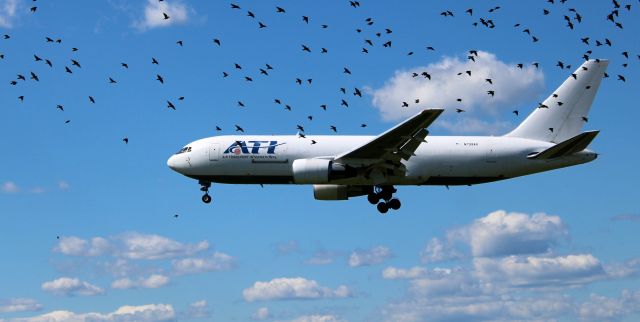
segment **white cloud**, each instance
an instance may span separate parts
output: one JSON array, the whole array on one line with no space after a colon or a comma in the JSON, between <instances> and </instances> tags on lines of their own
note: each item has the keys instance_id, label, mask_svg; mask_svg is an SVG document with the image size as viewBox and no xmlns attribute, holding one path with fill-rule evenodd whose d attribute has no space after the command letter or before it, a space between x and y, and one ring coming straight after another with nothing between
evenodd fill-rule
<instances>
[{"instance_id":1,"label":"white cloud","mask_svg":"<svg viewBox=\"0 0 640 322\"><path fill-rule=\"evenodd\" d=\"M384 279L413 279L421 277L425 275L427 271L425 268L416 266L408 269L397 268L393 267L388 267L382 271L382 275Z\"/></svg>"},{"instance_id":2,"label":"white cloud","mask_svg":"<svg viewBox=\"0 0 640 322\"><path fill-rule=\"evenodd\" d=\"M167 1L148 0L144 10L144 19L141 20L134 23L134 26L141 30L146 30L159 27L166 27L175 24L182 24L187 22L189 17L189 12L193 10L177 0ZM165 12L169 16L169 20L164 18Z\"/></svg>"},{"instance_id":3,"label":"white cloud","mask_svg":"<svg viewBox=\"0 0 640 322\"><path fill-rule=\"evenodd\" d=\"M461 108L468 112L463 114L452 113L458 118L477 114L494 116L503 108L513 109L513 107L536 98L543 88L543 74L532 66L527 66L522 69L517 68L515 63L506 63L498 59L494 54L479 50L474 62L454 57L444 57L438 62L423 66L397 71L381 88L369 91L373 97L372 103L380 112L384 120L398 120L412 115L425 108L446 108L450 110ZM467 121L440 123L445 127L459 133L491 130L488 126L493 122L484 122L473 118ZM431 80L422 76L413 77L413 73L422 74L424 71L431 75ZM492 124L501 127L506 127L506 123L499 122ZM495 93L494 98L486 93L492 89ZM407 102L410 107L402 107L403 102ZM491 79L494 84L489 84L485 79ZM414 99L419 99L421 103L415 104ZM472 75L468 76L465 71L471 71Z\"/></svg>"},{"instance_id":4,"label":"white cloud","mask_svg":"<svg viewBox=\"0 0 640 322\"><path fill-rule=\"evenodd\" d=\"M13 21L15 18L17 13L17 9L19 4L19 0L0 0L0 27L5 28L13 28Z\"/></svg>"},{"instance_id":5,"label":"white cloud","mask_svg":"<svg viewBox=\"0 0 640 322\"><path fill-rule=\"evenodd\" d=\"M138 278L137 280L133 280L129 278L123 278L116 280L112 282L111 287L115 289L123 289L146 288L158 288L166 285L170 282L170 278L164 275L158 274L153 274L146 278Z\"/></svg>"},{"instance_id":6,"label":"white cloud","mask_svg":"<svg viewBox=\"0 0 640 322\"><path fill-rule=\"evenodd\" d=\"M90 296L102 294L104 293L104 290L101 288L86 282L80 280L76 278L62 277L52 281L44 282L41 286L42 290L51 293L55 295L66 296Z\"/></svg>"},{"instance_id":7,"label":"white cloud","mask_svg":"<svg viewBox=\"0 0 640 322\"><path fill-rule=\"evenodd\" d=\"M63 180L60 180L58 183L58 187L59 189L64 191L69 189L70 187L69 183Z\"/></svg>"},{"instance_id":8,"label":"white cloud","mask_svg":"<svg viewBox=\"0 0 640 322\"><path fill-rule=\"evenodd\" d=\"M8 182L3 183L1 188L2 192L7 193L16 193L20 191L20 189L15 183L11 181L6 181Z\"/></svg>"},{"instance_id":9,"label":"white cloud","mask_svg":"<svg viewBox=\"0 0 640 322\"><path fill-rule=\"evenodd\" d=\"M298 317L290 321L293 322L346 322L346 320L340 319L333 315L323 315L316 314L312 315L306 315Z\"/></svg>"},{"instance_id":10,"label":"white cloud","mask_svg":"<svg viewBox=\"0 0 640 322\"><path fill-rule=\"evenodd\" d=\"M94 237L89 241L74 236L61 238L54 250L66 255L79 256L91 256L110 255L127 259L142 260L154 260L189 256L209 248L209 244L206 240L195 244L184 244L162 236L150 234L143 234L135 232L131 232L117 236L105 238L99 237Z\"/></svg>"},{"instance_id":11,"label":"white cloud","mask_svg":"<svg viewBox=\"0 0 640 322\"><path fill-rule=\"evenodd\" d=\"M640 312L640 291L630 292L632 291L624 290L619 298L611 298L595 294L591 294L590 298L578 307L578 315L582 321L614 321L621 320L626 316Z\"/></svg>"},{"instance_id":12,"label":"white cloud","mask_svg":"<svg viewBox=\"0 0 640 322\"><path fill-rule=\"evenodd\" d=\"M356 250L351 253L348 259L348 265L351 267L369 266L381 263L392 256L391 250L385 246L377 246L367 250Z\"/></svg>"},{"instance_id":13,"label":"white cloud","mask_svg":"<svg viewBox=\"0 0 640 322\"><path fill-rule=\"evenodd\" d=\"M540 286L545 287L552 286L563 287L567 285L585 284L606 277L605 271L597 258L590 254L580 254L576 255L572 255L552 257L544 257L528 256L524 257L516 256L511 256L499 259L489 258L474 258L474 265L479 278L496 281L506 280L510 285L518 287L527 286Z\"/></svg>"},{"instance_id":14,"label":"white cloud","mask_svg":"<svg viewBox=\"0 0 640 322\"><path fill-rule=\"evenodd\" d=\"M0 300L0 313L28 312L38 311L42 309L42 305L35 300L27 298L13 298L6 300Z\"/></svg>"},{"instance_id":15,"label":"white cloud","mask_svg":"<svg viewBox=\"0 0 640 322\"><path fill-rule=\"evenodd\" d=\"M186 311L181 314L181 317L185 319L202 319L211 317L211 313L209 309L208 304L206 300L200 300L190 304Z\"/></svg>"},{"instance_id":16,"label":"white cloud","mask_svg":"<svg viewBox=\"0 0 640 322\"><path fill-rule=\"evenodd\" d=\"M99 237L95 237L90 240L86 240L73 236L65 237L60 238L58 245L54 247L54 251L67 255L78 256L100 256L110 251L110 244L105 238Z\"/></svg>"},{"instance_id":17,"label":"white cloud","mask_svg":"<svg viewBox=\"0 0 640 322\"><path fill-rule=\"evenodd\" d=\"M115 311L110 313L76 313L69 311L55 311L41 315L32 317L11 319L12 322L98 322L127 322L131 321L142 322L150 322L175 321L176 317L174 309L171 305L163 304L148 304L150 305L132 306L122 306Z\"/></svg>"},{"instance_id":18,"label":"white cloud","mask_svg":"<svg viewBox=\"0 0 640 322\"><path fill-rule=\"evenodd\" d=\"M461 258L463 255L456 251L450 243L446 243L442 242L439 238L433 237L427 244L420 254L421 260L425 263L438 262L456 259Z\"/></svg>"},{"instance_id":19,"label":"white cloud","mask_svg":"<svg viewBox=\"0 0 640 322\"><path fill-rule=\"evenodd\" d=\"M257 320L265 320L271 318L271 315L268 308L266 307L259 307L252 315L252 319Z\"/></svg>"},{"instance_id":20,"label":"white cloud","mask_svg":"<svg viewBox=\"0 0 640 322\"><path fill-rule=\"evenodd\" d=\"M291 241L277 243L274 247L275 252L279 255L286 255L300 251L299 242L295 240L289 240Z\"/></svg>"},{"instance_id":21,"label":"white cloud","mask_svg":"<svg viewBox=\"0 0 640 322\"><path fill-rule=\"evenodd\" d=\"M186 258L174 260L172 262L173 269L176 274L191 274L216 271L227 270L233 268L235 264L234 258L224 253L216 252L207 258Z\"/></svg>"},{"instance_id":22,"label":"white cloud","mask_svg":"<svg viewBox=\"0 0 640 322\"><path fill-rule=\"evenodd\" d=\"M329 288L320 286L315 280L310 280L300 277L294 278L276 278L266 282L256 281L253 286L243 290L243 296L245 300L249 302L258 301L282 300L303 299L343 298L351 296L351 292L346 286L342 285L333 290Z\"/></svg>"},{"instance_id":23,"label":"white cloud","mask_svg":"<svg viewBox=\"0 0 640 322\"><path fill-rule=\"evenodd\" d=\"M341 256L343 255L338 252L334 252L325 250L319 250L315 252L314 252L311 258L307 259L304 263L311 265L325 265L330 264L334 262L336 258Z\"/></svg>"}]
</instances>

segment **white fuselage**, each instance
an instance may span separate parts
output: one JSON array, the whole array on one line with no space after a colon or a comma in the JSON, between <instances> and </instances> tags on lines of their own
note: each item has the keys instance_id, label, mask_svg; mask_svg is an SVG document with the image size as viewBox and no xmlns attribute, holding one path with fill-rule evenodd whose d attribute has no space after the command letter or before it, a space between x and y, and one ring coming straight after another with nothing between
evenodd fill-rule
<instances>
[{"instance_id":1,"label":"white fuselage","mask_svg":"<svg viewBox=\"0 0 640 322\"><path fill-rule=\"evenodd\" d=\"M408 161L402 161L407 168L404 176L385 176L382 183L379 177L375 178L361 175L332 181L327 183L350 185L377 185L381 184L396 185L469 185L511 178L588 162L598 157L596 153L586 150L567 156L551 159L527 159L528 155L540 152L554 145L555 143L512 137L458 136L428 136ZM294 136L265 136L261 135L237 136L231 135L206 138L192 142L168 160L169 167L185 176L204 181L224 183L251 184L283 184L294 183L292 164L294 160L319 158L331 159L340 154L362 145L375 137L373 136L315 136L309 135L305 138ZM304 182L309 183L325 184L328 182Z\"/></svg>"}]
</instances>

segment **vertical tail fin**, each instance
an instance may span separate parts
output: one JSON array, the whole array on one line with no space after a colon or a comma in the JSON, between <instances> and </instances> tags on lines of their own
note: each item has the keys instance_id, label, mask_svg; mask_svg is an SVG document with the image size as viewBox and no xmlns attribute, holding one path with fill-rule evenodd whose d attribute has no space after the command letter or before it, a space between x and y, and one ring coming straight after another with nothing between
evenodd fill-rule
<instances>
[{"instance_id":1,"label":"vertical tail fin","mask_svg":"<svg viewBox=\"0 0 640 322\"><path fill-rule=\"evenodd\" d=\"M589 111L608 64L608 60L587 60L557 89L515 129L505 136L526 138L557 143L564 141L581 133Z\"/></svg>"}]
</instances>

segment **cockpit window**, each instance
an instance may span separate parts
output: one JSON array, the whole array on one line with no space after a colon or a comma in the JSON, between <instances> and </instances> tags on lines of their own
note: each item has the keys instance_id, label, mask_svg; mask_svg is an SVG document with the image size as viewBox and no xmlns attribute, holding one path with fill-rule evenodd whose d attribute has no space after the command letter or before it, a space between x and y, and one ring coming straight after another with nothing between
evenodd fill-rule
<instances>
[{"instance_id":1,"label":"cockpit window","mask_svg":"<svg viewBox=\"0 0 640 322\"><path fill-rule=\"evenodd\" d=\"M183 147L183 148L179 150L176 154L186 153L187 152L191 152L191 147Z\"/></svg>"}]
</instances>

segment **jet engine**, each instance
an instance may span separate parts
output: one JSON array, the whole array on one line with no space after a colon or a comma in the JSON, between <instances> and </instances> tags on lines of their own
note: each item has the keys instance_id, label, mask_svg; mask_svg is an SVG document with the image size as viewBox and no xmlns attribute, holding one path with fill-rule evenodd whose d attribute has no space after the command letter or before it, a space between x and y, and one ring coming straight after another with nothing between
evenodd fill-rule
<instances>
[{"instance_id":1,"label":"jet engine","mask_svg":"<svg viewBox=\"0 0 640 322\"><path fill-rule=\"evenodd\" d=\"M346 200L350 197L365 195L372 191L372 186L355 186L343 185L323 184L317 185L313 185L314 193L314 198L317 200Z\"/></svg>"},{"instance_id":2,"label":"jet engine","mask_svg":"<svg viewBox=\"0 0 640 322\"><path fill-rule=\"evenodd\" d=\"M294 183L299 184L312 184L327 183L333 180L341 179L355 176L356 172L354 168L325 159L299 159L293 161L292 166Z\"/></svg>"}]
</instances>

